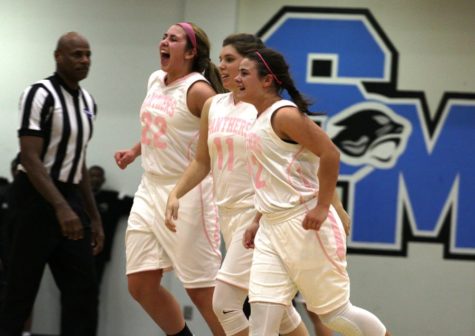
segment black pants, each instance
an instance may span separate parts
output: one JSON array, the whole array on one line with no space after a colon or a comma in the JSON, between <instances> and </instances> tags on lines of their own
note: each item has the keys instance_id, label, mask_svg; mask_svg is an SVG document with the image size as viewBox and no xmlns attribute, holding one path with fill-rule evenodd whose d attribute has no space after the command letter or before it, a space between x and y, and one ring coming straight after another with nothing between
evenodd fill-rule
<instances>
[{"instance_id":1,"label":"black pants","mask_svg":"<svg viewBox=\"0 0 475 336\"><path fill-rule=\"evenodd\" d=\"M21 174L16 179L12 188L11 220L14 232L8 254L8 262L7 281L4 301L0 310L0 336L20 336L24 322L28 317L32 309L39 287L46 264L50 267L52 274L61 294L61 336L92 336L96 335L98 315L98 293L94 262L91 245L91 232L89 226L89 221L85 212L79 191L76 186L57 183L58 188L72 208L81 219L85 228L85 238L74 241L63 237L53 209L32 186L25 174Z\"/></svg>"},{"instance_id":2,"label":"black pants","mask_svg":"<svg viewBox=\"0 0 475 336\"><path fill-rule=\"evenodd\" d=\"M103 276L107 262L104 253L99 253L99 254L95 256L95 263L97 280L99 288L99 291L102 282Z\"/></svg>"}]
</instances>

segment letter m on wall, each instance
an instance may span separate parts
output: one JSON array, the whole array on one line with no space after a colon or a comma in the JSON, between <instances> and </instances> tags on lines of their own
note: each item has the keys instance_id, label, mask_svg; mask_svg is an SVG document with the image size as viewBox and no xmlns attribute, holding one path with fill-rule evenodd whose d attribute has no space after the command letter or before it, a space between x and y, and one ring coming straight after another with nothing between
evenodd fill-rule
<instances>
[{"instance_id":1,"label":"letter m on wall","mask_svg":"<svg viewBox=\"0 0 475 336\"><path fill-rule=\"evenodd\" d=\"M399 52L369 10L358 9L305 7L283 7L258 33L269 47L277 49L285 55L297 87L315 102L310 110L327 113L322 125L340 150L341 158L339 189L346 207L352 217L352 228L348 243L350 253L377 254L406 256L408 241L414 241L443 244L445 257L475 260L475 93L445 92L435 113L430 113L424 91L400 91L397 84Z\"/></svg>"}]
</instances>

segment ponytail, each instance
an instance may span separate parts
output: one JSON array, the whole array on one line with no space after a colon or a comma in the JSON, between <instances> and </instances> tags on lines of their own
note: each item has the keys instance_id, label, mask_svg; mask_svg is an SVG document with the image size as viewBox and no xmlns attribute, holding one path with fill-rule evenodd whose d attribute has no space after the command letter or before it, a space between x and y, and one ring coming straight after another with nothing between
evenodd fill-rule
<instances>
[{"instance_id":1,"label":"ponytail","mask_svg":"<svg viewBox=\"0 0 475 336\"><path fill-rule=\"evenodd\" d=\"M195 44L187 33L187 48L191 49L195 48L196 52L196 55L193 61L192 67L192 71L200 73L210 82L210 84L217 93L222 93L226 92L222 84L221 78L217 66L211 62L210 57L210 43L208 37L204 31L199 27L193 23L188 23L192 28L195 34L196 44Z\"/></svg>"},{"instance_id":2,"label":"ponytail","mask_svg":"<svg viewBox=\"0 0 475 336\"><path fill-rule=\"evenodd\" d=\"M218 93L222 93L226 92L226 90L223 85L221 79L221 78L218 67L212 62L209 60L207 67L205 69L203 74L205 78L207 78L214 90Z\"/></svg>"},{"instance_id":3,"label":"ponytail","mask_svg":"<svg viewBox=\"0 0 475 336\"><path fill-rule=\"evenodd\" d=\"M312 102L301 94L300 92L295 86L292 79L289 77L290 81L284 82L282 87L286 89L292 100L298 107L301 112L304 113L310 113L309 108Z\"/></svg>"},{"instance_id":4,"label":"ponytail","mask_svg":"<svg viewBox=\"0 0 475 336\"><path fill-rule=\"evenodd\" d=\"M274 78L273 84L275 87L279 95L283 92L284 88L288 93L292 100L297 106L300 112L305 113L309 113L309 107L311 104L310 100L304 97L296 87L289 71L289 67L284 58L279 52L269 48L262 48L255 52L250 53L245 57L256 62L259 75L262 77L269 74Z\"/></svg>"}]
</instances>

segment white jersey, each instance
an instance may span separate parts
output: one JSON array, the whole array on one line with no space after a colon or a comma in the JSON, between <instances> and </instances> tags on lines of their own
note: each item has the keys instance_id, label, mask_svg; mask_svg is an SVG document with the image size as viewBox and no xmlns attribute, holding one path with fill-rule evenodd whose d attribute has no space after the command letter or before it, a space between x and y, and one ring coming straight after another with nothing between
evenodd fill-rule
<instances>
[{"instance_id":1,"label":"white jersey","mask_svg":"<svg viewBox=\"0 0 475 336\"><path fill-rule=\"evenodd\" d=\"M200 119L190 112L187 105L187 93L192 84L198 81L207 81L201 74L192 73L167 85L165 83L166 72L159 70L150 75L147 94L141 108L140 116L142 129L141 136L141 144L142 166L147 173L170 178L179 178L195 155L199 129Z\"/></svg>"},{"instance_id":2,"label":"white jersey","mask_svg":"<svg viewBox=\"0 0 475 336\"><path fill-rule=\"evenodd\" d=\"M235 104L232 93L214 95L210 106L208 118L208 145L211 162L211 171L215 188L216 203L219 207L232 208L242 208L253 207L254 199L254 191L252 186L247 164L246 143L246 134L257 116L257 112L253 105L242 102Z\"/></svg>"},{"instance_id":3,"label":"white jersey","mask_svg":"<svg viewBox=\"0 0 475 336\"><path fill-rule=\"evenodd\" d=\"M286 100L280 100L272 105L259 116L249 132L246 139L250 165L252 170L253 184L256 195L256 207L259 212L266 214L291 209L316 197L318 190L318 180L316 174L319 163L319 158L309 150L298 144L286 142L279 137L274 131L271 123L272 115L279 109L285 106L296 106L293 102Z\"/></svg>"},{"instance_id":4,"label":"white jersey","mask_svg":"<svg viewBox=\"0 0 475 336\"><path fill-rule=\"evenodd\" d=\"M192 114L187 107L187 94L191 86L198 81L208 81L199 73L192 73L169 84L165 84L165 72L159 69L150 76L147 95L141 109L142 136L141 140L142 164L145 171L135 197L128 223L126 240L127 274L161 269L166 270L174 268L178 277L186 288L214 287L217 272L221 263L221 255L219 250L220 236L215 205L213 201L211 176L207 176L202 182L183 197L177 222L178 232L174 233L167 229L164 223L167 197L195 155L200 123L200 119Z\"/></svg>"}]
</instances>

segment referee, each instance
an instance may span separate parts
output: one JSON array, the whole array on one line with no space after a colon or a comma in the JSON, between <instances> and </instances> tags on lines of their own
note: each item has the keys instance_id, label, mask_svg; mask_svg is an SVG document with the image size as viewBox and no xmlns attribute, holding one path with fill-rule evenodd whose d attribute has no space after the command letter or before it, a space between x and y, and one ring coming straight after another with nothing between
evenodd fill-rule
<instances>
[{"instance_id":1,"label":"referee","mask_svg":"<svg viewBox=\"0 0 475 336\"><path fill-rule=\"evenodd\" d=\"M11 202L13 236L9 250L6 291L4 301L0 310L0 336L18 336L32 309L45 266L49 265L56 283L61 293L61 336L96 336L98 309L98 293L93 254L98 253L102 248L104 236L100 217L93 199L85 163L86 147L92 135L93 121L96 111L96 105L91 95L79 86L79 82L86 78L89 70L91 53L88 41L78 33L70 32L60 37L55 51L56 71L51 77L37 82L26 89L21 97L19 137L20 147L20 171L11 188Z\"/></svg>"}]
</instances>

